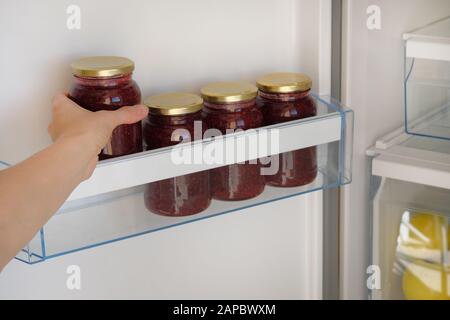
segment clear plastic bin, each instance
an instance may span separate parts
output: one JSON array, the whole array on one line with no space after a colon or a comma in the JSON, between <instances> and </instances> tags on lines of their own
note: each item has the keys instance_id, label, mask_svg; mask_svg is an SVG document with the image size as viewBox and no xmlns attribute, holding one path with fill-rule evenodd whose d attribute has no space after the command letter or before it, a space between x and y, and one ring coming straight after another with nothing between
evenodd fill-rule
<instances>
[{"instance_id":1,"label":"clear plastic bin","mask_svg":"<svg viewBox=\"0 0 450 320\"><path fill-rule=\"evenodd\" d=\"M450 140L450 17L403 35L405 44L405 124L407 133L427 137Z\"/></svg>"}]
</instances>

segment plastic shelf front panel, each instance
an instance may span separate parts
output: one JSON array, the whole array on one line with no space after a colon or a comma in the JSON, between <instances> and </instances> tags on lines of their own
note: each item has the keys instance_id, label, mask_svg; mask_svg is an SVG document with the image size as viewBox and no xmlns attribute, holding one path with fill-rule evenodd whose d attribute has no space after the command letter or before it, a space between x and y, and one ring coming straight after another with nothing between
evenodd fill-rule
<instances>
[{"instance_id":1,"label":"plastic shelf front panel","mask_svg":"<svg viewBox=\"0 0 450 320\"><path fill-rule=\"evenodd\" d=\"M372 165L372 175L414 183L422 185L441 188L450 190L450 141L438 139L433 139L405 134L401 129L379 140L374 148L370 149L368 153L373 158Z\"/></svg>"},{"instance_id":2,"label":"plastic shelf front panel","mask_svg":"<svg viewBox=\"0 0 450 320\"><path fill-rule=\"evenodd\" d=\"M45 226L16 258L24 262L32 264L65 254L138 236L229 213L283 199L329 188L335 188L351 182L351 167L353 127L353 112L345 109L325 98L315 97L318 105L318 116L308 119L290 122L266 128L204 140L190 144L181 144L171 148L166 148L101 162L90 179L79 186L60 210ZM318 175L313 182L305 186L290 188L278 188L266 186L265 191L258 197L243 201L222 201L212 200L210 207L203 212L196 215L185 217L164 217L151 212L145 207L144 192L147 183L196 172L205 171L225 165L223 164L201 164L195 165L175 164L171 157L174 152L184 151L193 153L198 148L205 147L231 140L238 141L257 141L261 147L255 152L246 152L245 160L241 158L228 161L226 165L255 159L310 147L317 146ZM275 148L270 140L272 129L280 143Z\"/></svg>"},{"instance_id":3,"label":"plastic shelf front panel","mask_svg":"<svg viewBox=\"0 0 450 320\"><path fill-rule=\"evenodd\" d=\"M434 60L438 60L450 62L450 17L447 17L436 22L430 24L426 26L404 34L403 38L406 42L406 57L411 58Z\"/></svg>"},{"instance_id":4,"label":"plastic shelf front panel","mask_svg":"<svg viewBox=\"0 0 450 320\"><path fill-rule=\"evenodd\" d=\"M411 134L427 137L450 140L450 17L425 27L404 35L405 43L405 121L406 131Z\"/></svg>"},{"instance_id":5,"label":"plastic shelf front panel","mask_svg":"<svg viewBox=\"0 0 450 320\"><path fill-rule=\"evenodd\" d=\"M306 119L273 126L224 136L213 139L209 139L190 144L181 144L173 148L166 148L106 161L99 164L90 179L79 186L70 196L69 200L77 200L152 182L169 178L216 168L225 165L247 161L322 144L341 140L345 127L345 113L340 112L338 108L323 99L316 97L318 105L318 116ZM224 163L214 163L210 164L203 162L199 164L194 163L195 154L200 154L207 149L212 149L216 146L221 149L228 145L238 145L242 142L247 145L252 145L256 142L259 146L255 150L246 152L238 161L232 157L224 157ZM171 160L174 154L193 154L192 164L186 164L180 165ZM158 170L148 170L157 166ZM272 147L274 142L277 144L276 148ZM227 150L223 150L225 155Z\"/></svg>"}]
</instances>

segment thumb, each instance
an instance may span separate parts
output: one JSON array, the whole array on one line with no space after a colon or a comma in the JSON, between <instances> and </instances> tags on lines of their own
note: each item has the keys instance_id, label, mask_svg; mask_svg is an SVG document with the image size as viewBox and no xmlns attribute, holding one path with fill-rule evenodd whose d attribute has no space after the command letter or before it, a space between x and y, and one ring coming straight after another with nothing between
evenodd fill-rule
<instances>
[{"instance_id":1,"label":"thumb","mask_svg":"<svg viewBox=\"0 0 450 320\"><path fill-rule=\"evenodd\" d=\"M132 124L140 121L145 118L148 114L149 108L143 105L137 105L135 106L129 106L123 107L115 111L109 112L113 122L114 126L118 126L124 124Z\"/></svg>"}]
</instances>

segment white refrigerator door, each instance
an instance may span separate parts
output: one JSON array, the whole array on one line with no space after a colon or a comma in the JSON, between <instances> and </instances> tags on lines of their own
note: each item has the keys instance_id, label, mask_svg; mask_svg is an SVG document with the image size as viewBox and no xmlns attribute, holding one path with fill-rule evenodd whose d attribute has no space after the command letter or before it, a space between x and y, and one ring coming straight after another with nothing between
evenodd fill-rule
<instances>
[{"instance_id":1,"label":"white refrigerator door","mask_svg":"<svg viewBox=\"0 0 450 320\"><path fill-rule=\"evenodd\" d=\"M145 95L172 90L197 91L204 82L216 80L246 79L253 81L259 75L278 70L295 70L305 72L312 77L315 91L321 94L330 94L331 28L331 0L263 0L229 1L133 0L125 2L116 0L41 1L37 2L19 0L2 3L0 13L0 36L2 40L0 84L0 152L5 162L16 163L51 143L46 131L50 118L51 98L57 92L67 90L71 79L69 63L78 57L89 55L118 55L127 56L138 62L135 77ZM0 275L0 298L176 298L185 299L224 298L305 298L318 299L322 297L322 191L245 210L224 216L68 255L31 266L13 260ZM68 29L67 21L73 13L73 3L80 9L80 29ZM80 270L81 288L73 288L73 277Z\"/></svg>"}]
</instances>

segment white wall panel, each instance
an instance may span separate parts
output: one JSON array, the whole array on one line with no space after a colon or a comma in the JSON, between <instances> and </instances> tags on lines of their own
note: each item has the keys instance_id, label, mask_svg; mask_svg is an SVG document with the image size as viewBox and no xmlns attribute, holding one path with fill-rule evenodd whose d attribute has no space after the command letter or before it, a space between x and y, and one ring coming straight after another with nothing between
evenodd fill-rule
<instances>
[{"instance_id":1,"label":"white wall panel","mask_svg":"<svg viewBox=\"0 0 450 320\"><path fill-rule=\"evenodd\" d=\"M0 110L2 114L0 132L0 153L5 161L15 163L50 143L46 130L50 117L50 102L55 92L67 90L71 82L70 62L78 57L88 55L122 55L132 58L136 64L135 76L145 96L168 90L198 90L202 85L211 81L240 79L254 81L259 75L276 70L297 70L306 72L312 76L317 90L318 86L319 21L320 15L318 2L311 0L248 0L244 1L200 0L181 1L177 0L130 0L125 3L117 0L77 1L57 0L31 1L23 0L11 1L1 0L0 21L1 46L0 55L0 83ZM68 30L66 26L66 9L71 4L78 4L81 10L81 30ZM308 21L302 22L301 16L309 16Z\"/></svg>"}]
</instances>

